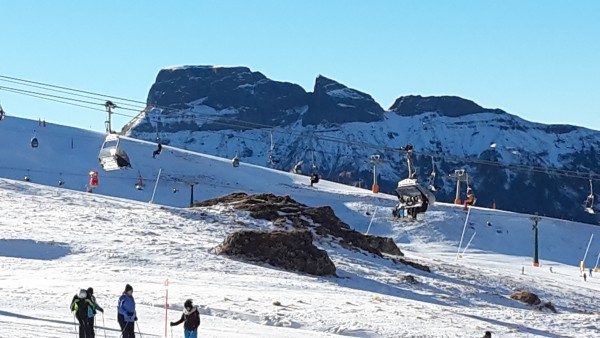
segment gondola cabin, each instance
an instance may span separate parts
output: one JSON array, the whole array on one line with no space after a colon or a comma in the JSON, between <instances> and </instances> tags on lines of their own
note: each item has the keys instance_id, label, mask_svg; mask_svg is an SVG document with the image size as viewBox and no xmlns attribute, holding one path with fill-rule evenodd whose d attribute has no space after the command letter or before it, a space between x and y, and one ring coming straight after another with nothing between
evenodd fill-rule
<instances>
[{"instance_id":1,"label":"gondola cabin","mask_svg":"<svg viewBox=\"0 0 600 338\"><path fill-rule=\"evenodd\" d=\"M116 134L108 134L106 137L98 156L100 163L102 167L105 171L110 171L122 169L131 167L130 161L128 156L124 150L120 146L120 137Z\"/></svg>"}]
</instances>

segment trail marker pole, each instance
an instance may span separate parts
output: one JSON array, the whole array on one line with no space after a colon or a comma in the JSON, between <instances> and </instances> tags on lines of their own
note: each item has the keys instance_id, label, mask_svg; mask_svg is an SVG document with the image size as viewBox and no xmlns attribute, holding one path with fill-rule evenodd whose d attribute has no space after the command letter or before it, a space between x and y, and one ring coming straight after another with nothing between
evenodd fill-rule
<instances>
[{"instance_id":1,"label":"trail marker pole","mask_svg":"<svg viewBox=\"0 0 600 338\"><path fill-rule=\"evenodd\" d=\"M459 245L457 252L457 259L461 258L460 251L466 229L466 225L467 226L471 208L472 207L468 207L468 210L464 225Z\"/></svg>"},{"instance_id":2,"label":"trail marker pole","mask_svg":"<svg viewBox=\"0 0 600 338\"><path fill-rule=\"evenodd\" d=\"M580 267L581 271L584 271L585 269L585 262L587 254L593 238L593 232L592 234L587 247L582 261L581 260Z\"/></svg>"},{"instance_id":3,"label":"trail marker pole","mask_svg":"<svg viewBox=\"0 0 600 338\"><path fill-rule=\"evenodd\" d=\"M168 331L167 326L168 328L168 310L169 306L168 301L168 291L169 279L167 278L164 282L165 289L166 293L165 304L165 337L167 337Z\"/></svg>"},{"instance_id":4,"label":"trail marker pole","mask_svg":"<svg viewBox=\"0 0 600 338\"><path fill-rule=\"evenodd\" d=\"M539 260L538 239L538 224L541 219L541 217L537 216L537 215L530 218L530 219L534 221L533 229L531 230L534 230L534 249L533 266L539 267Z\"/></svg>"},{"instance_id":5,"label":"trail marker pole","mask_svg":"<svg viewBox=\"0 0 600 338\"><path fill-rule=\"evenodd\" d=\"M155 187L154 187L151 199L149 202L150 203L154 203L154 199L155 193L156 192L159 181L161 174L162 168L159 168L159 172L156 180Z\"/></svg>"},{"instance_id":6,"label":"trail marker pole","mask_svg":"<svg viewBox=\"0 0 600 338\"><path fill-rule=\"evenodd\" d=\"M462 256L464 256L465 252L466 254L466 251L470 245L476 234L476 232L474 232L466 246L464 250L463 251Z\"/></svg>"},{"instance_id":7,"label":"trail marker pole","mask_svg":"<svg viewBox=\"0 0 600 338\"><path fill-rule=\"evenodd\" d=\"M377 211L377 207L376 207L373 213L373 215L370 222L368 226L368 228L365 234L366 235L368 235L370 229L373 221L375 217Z\"/></svg>"}]
</instances>

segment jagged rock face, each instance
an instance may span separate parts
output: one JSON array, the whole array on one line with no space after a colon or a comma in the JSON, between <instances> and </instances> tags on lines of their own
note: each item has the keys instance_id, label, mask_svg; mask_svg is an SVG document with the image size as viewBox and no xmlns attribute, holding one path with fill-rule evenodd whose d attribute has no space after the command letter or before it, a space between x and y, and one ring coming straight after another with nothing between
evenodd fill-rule
<instances>
[{"instance_id":1,"label":"jagged rock face","mask_svg":"<svg viewBox=\"0 0 600 338\"><path fill-rule=\"evenodd\" d=\"M229 235L217 250L217 253L230 256L243 257L251 260L263 262L286 270L300 272L320 276L335 275L336 271L336 267L324 250L321 250L314 246L312 237L309 231L252 231L242 230Z\"/></svg>"},{"instance_id":2,"label":"jagged rock face","mask_svg":"<svg viewBox=\"0 0 600 338\"><path fill-rule=\"evenodd\" d=\"M234 118L239 120L271 125L276 124L286 124L296 120L300 114L295 109L307 105L307 93L299 86L295 84L270 80L259 72L253 72L245 67L225 67L196 66L160 70L156 80L151 88L148 98L148 104L176 109L168 112L172 114L179 109L186 109L194 106L193 102L201 101L201 104L213 108L217 111L235 109L238 114ZM211 128L222 129L229 129L223 125L216 124Z\"/></svg>"},{"instance_id":3,"label":"jagged rock face","mask_svg":"<svg viewBox=\"0 0 600 338\"><path fill-rule=\"evenodd\" d=\"M316 81L313 92L310 96L309 110L304 114L302 121L304 125L311 125L325 123L369 122L382 120L384 111L379 104L375 102L371 96L367 94L347 87L335 81L319 75Z\"/></svg>"},{"instance_id":4,"label":"jagged rock face","mask_svg":"<svg viewBox=\"0 0 600 338\"><path fill-rule=\"evenodd\" d=\"M435 112L441 115L452 117L457 117L471 114L487 112L502 114L504 111L497 109L486 109L476 104L475 102L458 97L452 96L428 97L418 96L405 96L399 97L389 109L391 111L403 116L412 116L430 112Z\"/></svg>"}]
</instances>

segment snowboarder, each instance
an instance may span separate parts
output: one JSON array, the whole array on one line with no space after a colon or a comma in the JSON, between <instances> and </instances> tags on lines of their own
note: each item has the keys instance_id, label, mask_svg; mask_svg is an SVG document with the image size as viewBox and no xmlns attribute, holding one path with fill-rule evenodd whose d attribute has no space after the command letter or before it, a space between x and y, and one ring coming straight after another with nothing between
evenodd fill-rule
<instances>
[{"instance_id":1,"label":"snowboarder","mask_svg":"<svg viewBox=\"0 0 600 338\"><path fill-rule=\"evenodd\" d=\"M97 304L95 296L93 294L93 289L94 288L90 287L86 290L88 299L92 302L93 306L93 310L90 317L88 314L88 325L90 328L91 336L89 337L94 338L95 329L94 331L95 317L97 311L104 312L103 308Z\"/></svg>"},{"instance_id":2,"label":"snowboarder","mask_svg":"<svg viewBox=\"0 0 600 338\"><path fill-rule=\"evenodd\" d=\"M193 304L191 299L187 299L184 304L183 312L181 317L178 321L174 322L170 322L170 326L176 326L184 322L184 338L197 338L197 330L200 324L200 319L197 307Z\"/></svg>"},{"instance_id":3,"label":"snowboarder","mask_svg":"<svg viewBox=\"0 0 600 338\"><path fill-rule=\"evenodd\" d=\"M73 298L71 303L70 308L79 323L79 338L94 338L94 334L93 327L89 325L89 316L93 313L94 309L94 305L92 301L88 298L87 291L82 288Z\"/></svg>"},{"instance_id":4,"label":"snowboarder","mask_svg":"<svg viewBox=\"0 0 600 338\"><path fill-rule=\"evenodd\" d=\"M155 156L161 154L162 150L162 146L159 140L157 147L158 148L154 151L153 152L153 158L155 158Z\"/></svg>"},{"instance_id":5,"label":"snowboarder","mask_svg":"<svg viewBox=\"0 0 600 338\"><path fill-rule=\"evenodd\" d=\"M123 293L120 297L118 303L118 321L121 328L122 338L135 338L134 328L135 322L137 319L135 307L135 301L132 295L133 289L131 285L127 284Z\"/></svg>"}]
</instances>

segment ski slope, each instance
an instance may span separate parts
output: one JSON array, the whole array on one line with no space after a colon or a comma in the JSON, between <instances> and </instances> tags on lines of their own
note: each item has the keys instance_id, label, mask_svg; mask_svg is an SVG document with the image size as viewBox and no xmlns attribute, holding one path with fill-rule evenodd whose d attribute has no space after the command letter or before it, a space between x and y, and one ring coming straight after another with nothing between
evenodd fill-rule
<instances>
[{"instance_id":1,"label":"ski slope","mask_svg":"<svg viewBox=\"0 0 600 338\"><path fill-rule=\"evenodd\" d=\"M461 260L456 255L467 213L457 206L437 204L419 222L391 222L389 218L395 197L324 181L310 189L307 177L245 164L233 169L229 160L166 147L156 159L151 158L156 144L127 139L122 143L131 158L133 169L107 173L100 170L96 156L102 142L103 134L49 124L43 129L37 122L7 116L0 127L0 199L0 337L77 337L68 304L78 289L92 286L105 314L97 317L97 337L120 337L116 316L116 302L126 283L132 284L138 307L138 329L144 337L165 337L165 280L169 278L169 321L179 318L184 299L191 298L200 306L201 321L199 337L480 337L487 329L499 337L596 337L600 331L600 272L584 281L577 268L593 235L585 266L594 266L600 250L600 230L596 226L544 218L539 222L541 267L532 267L533 237L531 216L475 207L471 210L462 246L476 233ZM392 237L408 259L431 266L431 274L383 259L334 247L324 247L338 268L338 277L316 277L287 272L264 265L250 264L214 254L214 249L233 230L267 228L271 225L225 206L188 209L192 182L195 201L235 192L288 194L300 202L311 206L330 205L341 219L357 230L365 233L374 214L369 233ZM509 298L509 294L526 289L557 306L558 314L537 310ZM100 186L91 194L84 191L90 169L100 171ZM167 329L167 337L183 337L182 326ZM35 128L40 147L34 149L28 144ZM406 274L416 277L418 284L408 284L401 280ZM143 191L134 189L141 173L145 183ZM162 172L152 204L152 191L160 168ZM23 175L30 175L31 182L23 182ZM66 183L57 187L60 178Z\"/></svg>"}]
</instances>

